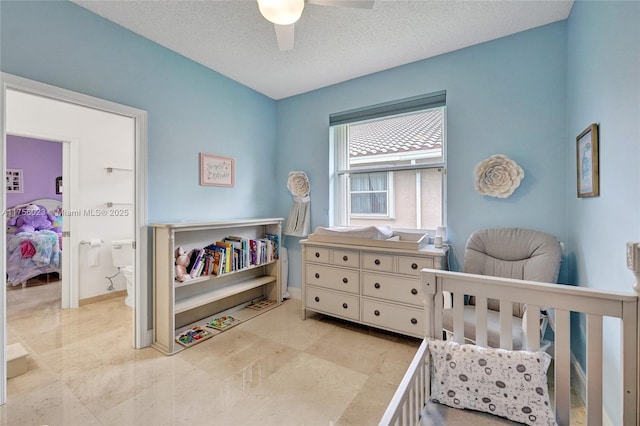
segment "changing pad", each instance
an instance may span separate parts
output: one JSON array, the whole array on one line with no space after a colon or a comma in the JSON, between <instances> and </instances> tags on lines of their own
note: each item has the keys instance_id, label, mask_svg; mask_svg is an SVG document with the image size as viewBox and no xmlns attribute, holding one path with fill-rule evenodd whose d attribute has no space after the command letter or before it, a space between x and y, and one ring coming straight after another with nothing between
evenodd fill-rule
<instances>
[{"instance_id":1,"label":"changing pad","mask_svg":"<svg viewBox=\"0 0 640 426\"><path fill-rule=\"evenodd\" d=\"M317 226L314 231L314 234L319 235L329 235L345 237L385 240L390 238L395 234L390 226L372 226L350 227L323 227Z\"/></svg>"}]
</instances>

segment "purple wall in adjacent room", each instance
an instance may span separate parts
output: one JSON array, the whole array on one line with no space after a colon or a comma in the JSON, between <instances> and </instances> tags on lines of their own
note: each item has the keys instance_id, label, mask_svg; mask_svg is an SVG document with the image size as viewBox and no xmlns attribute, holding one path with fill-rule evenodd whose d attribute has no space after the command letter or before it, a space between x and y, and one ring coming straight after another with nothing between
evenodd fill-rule
<instances>
[{"instance_id":1,"label":"purple wall in adjacent room","mask_svg":"<svg viewBox=\"0 0 640 426\"><path fill-rule=\"evenodd\" d=\"M7 169L23 169L24 193L6 193L7 206L11 207L20 204L39 198L48 198L62 201L62 195L55 193L55 183L56 177L62 176L62 143L41 140L17 136L7 135L7 146L6 165Z\"/></svg>"}]
</instances>

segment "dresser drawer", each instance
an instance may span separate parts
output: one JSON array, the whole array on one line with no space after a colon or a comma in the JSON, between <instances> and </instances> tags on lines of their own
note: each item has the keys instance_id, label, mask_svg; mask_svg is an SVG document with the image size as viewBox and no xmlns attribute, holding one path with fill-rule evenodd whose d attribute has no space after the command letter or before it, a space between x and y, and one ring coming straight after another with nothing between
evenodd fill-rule
<instances>
[{"instance_id":1,"label":"dresser drawer","mask_svg":"<svg viewBox=\"0 0 640 426\"><path fill-rule=\"evenodd\" d=\"M306 251L306 258L305 260L313 262L322 263L330 263L330 251L328 248L316 247L308 247Z\"/></svg>"},{"instance_id":2,"label":"dresser drawer","mask_svg":"<svg viewBox=\"0 0 640 426\"><path fill-rule=\"evenodd\" d=\"M426 268L434 268L434 262L433 258L427 257L410 257L398 256L398 272L402 274L412 275L419 276L421 269Z\"/></svg>"},{"instance_id":3,"label":"dresser drawer","mask_svg":"<svg viewBox=\"0 0 640 426\"><path fill-rule=\"evenodd\" d=\"M396 331L405 334L417 337L424 337L426 334L424 309L411 308L394 305L366 299L362 301L362 321L369 324Z\"/></svg>"},{"instance_id":4,"label":"dresser drawer","mask_svg":"<svg viewBox=\"0 0 640 426\"><path fill-rule=\"evenodd\" d=\"M306 264L306 272L305 280L306 284L359 294L359 271L355 270L345 269L328 266L310 264Z\"/></svg>"},{"instance_id":5,"label":"dresser drawer","mask_svg":"<svg viewBox=\"0 0 640 426\"><path fill-rule=\"evenodd\" d=\"M394 301L415 305L420 307L424 306L424 293L419 279L401 278L389 275L368 273L363 273L363 287L362 291L364 296L372 297Z\"/></svg>"},{"instance_id":6,"label":"dresser drawer","mask_svg":"<svg viewBox=\"0 0 640 426\"><path fill-rule=\"evenodd\" d=\"M362 257L363 263L363 269L381 271L389 272L393 272L393 266L394 256L390 255L381 254L375 253L363 253Z\"/></svg>"},{"instance_id":7,"label":"dresser drawer","mask_svg":"<svg viewBox=\"0 0 640 426\"><path fill-rule=\"evenodd\" d=\"M331 263L335 265L341 266L358 268L360 264L360 257L358 251L346 250L338 250L334 249L332 252L332 259Z\"/></svg>"},{"instance_id":8,"label":"dresser drawer","mask_svg":"<svg viewBox=\"0 0 640 426\"><path fill-rule=\"evenodd\" d=\"M314 287L306 287L306 297L305 306L309 309L358 321L359 319L359 297Z\"/></svg>"}]
</instances>

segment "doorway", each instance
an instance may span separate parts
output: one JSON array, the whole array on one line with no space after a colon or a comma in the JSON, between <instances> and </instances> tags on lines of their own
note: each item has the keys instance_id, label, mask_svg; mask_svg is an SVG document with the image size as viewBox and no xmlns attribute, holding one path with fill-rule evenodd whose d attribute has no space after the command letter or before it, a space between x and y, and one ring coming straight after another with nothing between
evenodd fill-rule
<instances>
[{"instance_id":1,"label":"doorway","mask_svg":"<svg viewBox=\"0 0 640 426\"><path fill-rule=\"evenodd\" d=\"M80 141L75 133L67 134L62 130L50 132L41 132L37 130L26 130L26 126L16 125L16 129L8 129L7 116L11 116L13 112L6 99L16 93L24 94L59 103L63 109L81 109L107 113L115 119L123 118L130 121L134 143L133 152L134 163L129 167L134 176L135 183L130 200L101 200L102 203L128 204L133 215L133 233L135 252L135 274L133 327L135 331L132 346L139 348L150 345L151 339L147 285L146 172L147 135L146 130L147 117L144 111L15 76L2 72L1 77L0 104L3 108L2 121L2 138L3 148L0 155L6 155L6 133L38 134L47 138L67 142L71 171L74 164L80 166L77 147ZM71 264L70 307L76 306L80 297L80 287L75 276L77 269L73 264L81 261L80 248L82 240L78 232L71 229L68 239L69 257ZM82 205L74 195L78 189L77 179L70 178L64 190L68 192L69 212L78 212L78 214L99 214L96 208L81 209ZM5 350L0 352L0 404L6 403L6 371ZM6 325L6 286L3 286L0 296L0 316ZM6 260L6 229L2 228L0 242L0 255ZM6 327L0 327L0 344L6 348ZM114 163L104 169L128 169ZM4 211L7 207L4 195L1 206ZM104 195L100 190L94 192ZM2 158L3 170L6 169ZM49 118L43 121L54 121Z\"/></svg>"},{"instance_id":2,"label":"doorway","mask_svg":"<svg viewBox=\"0 0 640 426\"><path fill-rule=\"evenodd\" d=\"M37 302L41 293L51 293L49 289L43 290L42 285L51 284L60 289L57 293L59 307L63 309L71 307L70 295L71 279L69 257L62 254L64 236L69 234L69 223L63 223L63 214L69 202L64 202L62 181L64 177L70 179L69 157L70 149L69 142L56 141L40 138L9 134L6 139L6 176L7 184L5 190L7 208L5 217L7 221L7 290L13 290L13 298L18 300L27 299L30 304ZM36 210L37 215L30 214Z\"/></svg>"}]
</instances>

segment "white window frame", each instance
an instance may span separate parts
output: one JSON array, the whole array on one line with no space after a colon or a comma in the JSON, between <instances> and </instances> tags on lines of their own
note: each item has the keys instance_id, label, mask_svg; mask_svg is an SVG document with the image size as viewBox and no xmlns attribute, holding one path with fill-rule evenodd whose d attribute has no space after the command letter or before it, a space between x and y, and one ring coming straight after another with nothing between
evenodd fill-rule
<instances>
[{"instance_id":1,"label":"white window frame","mask_svg":"<svg viewBox=\"0 0 640 426\"><path fill-rule=\"evenodd\" d=\"M351 212L351 195L355 192L351 190L350 184L347 185L349 205L347 206L347 210L349 213L349 218L358 219L370 219L374 218L382 220L387 219L391 220L395 218L395 201L394 178L394 171L386 171L387 185L386 193L387 199L387 211L385 214L373 213L359 213L355 214ZM373 173L367 170L367 172L357 173L350 173L355 174ZM361 193L368 192L366 191L358 191ZM381 190L374 192L382 192Z\"/></svg>"},{"instance_id":2,"label":"white window frame","mask_svg":"<svg viewBox=\"0 0 640 426\"><path fill-rule=\"evenodd\" d=\"M406 165L362 168L354 172L349 170L348 141L348 125L338 125L330 127L330 193L329 226L349 226L349 219L372 218L377 215L350 215L351 210L350 201L350 188L348 177L350 173L360 173L385 171L390 172L404 170L442 169L441 191L442 195L441 207L442 226L446 226L447 220L447 170L447 109L445 105L436 107L443 110L443 128L441 161L432 163L422 163ZM389 211L393 208L393 214L385 215L390 219L395 218L395 191L394 200L388 200ZM418 228L423 231L435 234L436 229ZM389 114L389 118L399 114ZM386 216L378 215L382 220ZM424 108L425 111L434 108Z\"/></svg>"}]
</instances>

